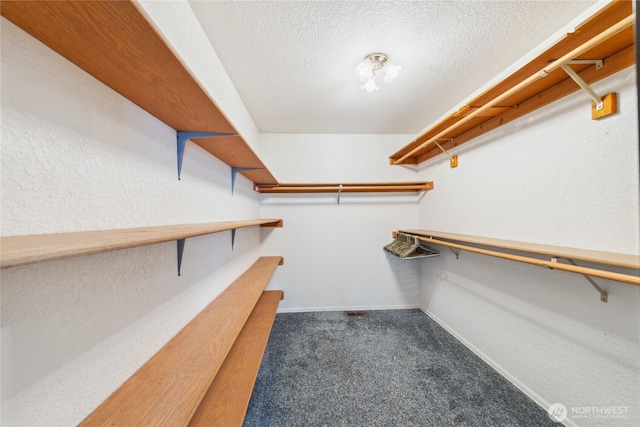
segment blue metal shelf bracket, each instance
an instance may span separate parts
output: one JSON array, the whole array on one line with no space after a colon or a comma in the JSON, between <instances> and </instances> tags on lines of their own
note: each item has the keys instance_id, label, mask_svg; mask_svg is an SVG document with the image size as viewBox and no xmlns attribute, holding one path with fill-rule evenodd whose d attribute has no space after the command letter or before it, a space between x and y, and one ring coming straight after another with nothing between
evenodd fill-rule
<instances>
[{"instance_id":1,"label":"blue metal shelf bracket","mask_svg":"<svg viewBox=\"0 0 640 427\"><path fill-rule=\"evenodd\" d=\"M231 248L233 252L233 250L235 241L236 229L231 229Z\"/></svg>"},{"instance_id":2,"label":"blue metal shelf bracket","mask_svg":"<svg viewBox=\"0 0 640 427\"><path fill-rule=\"evenodd\" d=\"M178 179L180 180L181 171L182 167L184 151L186 144L187 140L191 139L202 138L216 137L229 136L237 136L237 134L224 133L204 132L199 132L177 131L177 159Z\"/></svg>"},{"instance_id":3,"label":"blue metal shelf bracket","mask_svg":"<svg viewBox=\"0 0 640 427\"><path fill-rule=\"evenodd\" d=\"M177 241L177 251L178 271L178 276L182 275L181 274L181 267L184 249L185 241L185 239L180 239L178 240Z\"/></svg>"},{"instance_id":4,"label":"blue metal shelf bracket","mask_svg":"<svg viewBox=\"0 0 640 427\"><path fill-rule=\"evenodd\" d=\"M258 170L263 169L265 168L249 167L232 167L231 170L231 186L232 196L234 192L234 190L236 175L239 172L253 170Z\"/></svg>"}]
</instances>

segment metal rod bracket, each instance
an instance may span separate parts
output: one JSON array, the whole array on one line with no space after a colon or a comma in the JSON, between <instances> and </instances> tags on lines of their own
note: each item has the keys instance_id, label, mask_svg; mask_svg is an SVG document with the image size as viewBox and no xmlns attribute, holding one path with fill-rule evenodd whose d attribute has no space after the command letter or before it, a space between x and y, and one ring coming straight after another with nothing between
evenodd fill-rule
<instances>
[{"instance_id":1,"label":"metal rod bracket","mask_svg":"<svg viewBox=\"0 0 640 427\"><path fill-rule=\"evenodd\" d=\"M601 302L607 303L608 301L608 296L607 292L600 287L596 283L590 276L583 274L583 276L600 294L600 298ZM566 258L569 263L575 266L579 266L578 265L573 259Z\"/></svg>"},{"instance_id":2,"label":"metal rod bracket","mask_svg":"<svg viewBox=\"0 0 640 427\"><path fill-rule=\"evenodd\" d=\"M593 90L569 65L572 64L593 64L597 70L602 69L604 65L603 60L569 60L560 67L589 95L592 100L591 106L592 114L592 120L596 120L617 113L617 93L608 93L601 97L596 94Z\"/></svg>"},{"instance_id":3,"label":"metal rod bracket","mask_svg":"<svg viewBox=\"0 0 640 427\"><path fill-rule=\"evenodd\" d=\"M438 139L433 140L434 144L445 154L449 157L450 161L450 168L454 168L458 166L458 156L456 155L451 155L438 143ZM439 139L439 140L443 141L452 142L455 140L452 138L445 138L443 139Z\"/></svg>"},{"instance_id":4,"label":"metal rod bracket","mask_svg":"<svg viewBox=\"0 0 640 427\"><path fill-rule=\"evenodd\" d=\"M602 69L604 64L602 60L592 60L590 59L582 60L574 59L576 60L571 60L566 62L565 64L570 64L568 65L575 64L595 64L596 69L598 70Z\"/></svg>"},{"instance_id":5,"label":"metal rod bracket","mask_svg":"<svg viewBox=\"0 0 640 427\"><path fill-rule=\"evenodd\" d=\"M450 250L454 255L455 253L456 259L459 259L459 251L457 251L450 247L447 248Z\"/></svg>"},{"instance_id":6,"label":"metal rod bracket","mask_svg":"<svg viewBox=\"0 0 640 427\"><path fill-rule=\"evenodd\" d=\"M343 189L343 185L341 184L340 183L339 187L337 199L337 203L339 206L340 202L341 194Z\"/></svg>"},{"instance_id":7,"label":"metal rod bracket","mask_svg":"<svg viewBox=\"0 0 640 427\"><path fill-rule=\"evenodd\" d=\"M591 98L596 104L596 110L602 110L604 107L604 103L601 97L598 96L594 90L568 65L572 63L575 64L575 61L569 61L566 63L561 65L561 68L567 73L569 77L577 83ZM579 64L580 63L593 63L600 62L600 69L602 66L602 60L580 60Z\"/></svg>"}]
</instances>

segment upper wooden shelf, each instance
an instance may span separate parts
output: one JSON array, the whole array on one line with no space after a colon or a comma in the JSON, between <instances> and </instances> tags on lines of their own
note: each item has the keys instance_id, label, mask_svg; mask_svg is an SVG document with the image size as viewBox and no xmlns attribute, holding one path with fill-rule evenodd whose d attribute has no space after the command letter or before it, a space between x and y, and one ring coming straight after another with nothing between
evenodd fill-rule
<instances>
[{"instance_id":1,"label":"upper wooden shelf","mask_svg":"<svg viewBox=\"0 0 640 427\"><path fill-rule=\"evenodd\" d=\"M434 188L433 182L399 182L397 183L347 183L343 184L329 183L302 184L298 183L294 184L264 185L256 185L255 190L260 193L354 193L377 192L418 192L430 190Z\"/></svg>"},{"instance_id":2,"label":"upper wooden shelf","mask_svg":"<svg viewBox=\"0 0 640 427\"><path fill-rule=\"evenodd\" d=\"M586 64L571 65L572 69L588 84L595 82L634 64L635 60L633 27L629 26L613 35L589 47L591 41L595 39L602 33L611 29L632 15L632 2L624 0L610 3L554 45L523 67L493 87L468 102L458 110L425 131L407 145L390 156L390 164L418 164L444 153L432 142L435 138L445 151L454 148L576 91L581 88L561 69L555 69L544 77L537 78L540 72L561 58L584 45L587 50L570 59L603 60L602 69L596 69L596 65ZM500 99L503 95L507 96L496 104L491 106L493 100ZM588 105L589 98L585 93L585 104ZM529 79L535 80L531 83L523 85Z\"/></svg>"},{"instance_id":3,"label":"upper wooden shelf","mask_svg":"<svg viewBox=\"0 0 640 427\"><path fill-rule=\"evenodd\" d=\"M9 236L0 237L0 259L2 268L11 267L54 259L98 253L183 239L203 235L252 226L271 227L282 227L282 219L260 219L254 220L204 223L187 224L108 230L48 234Z\"/></svg>"},{"instance_id":4,"label":"upper wooden shelf","mask_svg":"<svg viewBox=\"0 0 640 427\"><path fill-rule=\"evenodd\" d=\"M597 251L582 249L549 245L531 243L474 236L443 232L424 230L398 230L401 232L426 237L431 237L455 241L519 251L547 255L552 257L579 260L600 264L615 266L634 269L640 269L640 255L636 255Z\"/></svg>"},{"instance_id":5,"label":"upper wooden shelf","mask_svg":"<svg viewBox=\"0 0 640 427\"><path fill-rule=\"evenodd\" d=\"M128 1L2 1L0 11L3 16L105 84L177 131L229 133L238 133L207 93L135 2ZM196 139L192 141L231 167L248 168L260 168L255 170L244 170L239 172L255 183L275 185L277 181L240 135L223 137Z\"/></svg>"}]
</instances>

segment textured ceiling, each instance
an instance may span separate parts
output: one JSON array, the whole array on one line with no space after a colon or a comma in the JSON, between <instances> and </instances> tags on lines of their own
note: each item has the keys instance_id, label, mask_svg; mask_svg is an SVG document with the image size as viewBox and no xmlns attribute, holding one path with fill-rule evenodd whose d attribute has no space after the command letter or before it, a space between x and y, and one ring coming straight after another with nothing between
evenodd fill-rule
<instances>
[{"instance_id":1,"label":"textured ceiling","mask_svg":"<svg viewBox=\"0 0 640 427\"><path fill-rule=\"evenodd\" d=\"M265 133L417 133L453 108L458 107L474 92L591 6L593 1L436 1L190 1L192 8L259 130ZM402 64L402 74L392 83L386 84L378 77L380 90L370 93L362 90L354 72L356 66L368 53L384 51L394 63Z\"/></svg>"}]
</instances>

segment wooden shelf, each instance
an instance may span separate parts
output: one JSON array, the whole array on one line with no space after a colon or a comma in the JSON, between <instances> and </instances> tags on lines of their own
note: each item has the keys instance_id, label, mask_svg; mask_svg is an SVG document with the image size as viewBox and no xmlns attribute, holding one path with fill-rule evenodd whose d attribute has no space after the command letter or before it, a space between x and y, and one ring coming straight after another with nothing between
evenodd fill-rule
<instances>
[{"instance_id":1,"label":"wooden shelf","mask_svg":"<svg viewBox=\"0 0 640 427\"><path fill-rule=\"evenodd\" d=\"M507 249L541 254L555 257L568 258L590 262L635 269L640 269L640 255L633 255L589 250L531 243L474 236L452 233L423 230L399 230L402 232L427 237L432 237L455 241L502 248Z\"/></svg>"},{"instance_id":2,"label":"wooden shelf","mask_svg":"<svg viewBox=\"0 0 640 427\"><path fill-rule=\"evenodd\" d=\"M0 237L1 268L11 267L54 259L98 253L183 239L203 235L252 226L271 227L282 227L282 219L260 219L254 220L188 224L94 231L34 235L6 236Z\"/></svg>"},{"instance_id":3,"label":"wooden shelf","mask_svg":"<svg viewBox=\"0 0 640 427\"><path fill-rule=\"evenodd\" d=\"M390 156L390 164L418 164L444 153L431 140L436 139L445 150L449 150L579 90L579 86L562 70L558 69L510 94L509 92L559 59L578 48L632 15L632 2L623 0L610 3L546 51L504 80L468 102L457 111L425 131L407 145ZM603 67L596 71L596 65L570 65L586 83L591 84L634 64L635 60L633 28L630 26L589 49L572 59L603 59ZM481 110L503 94L508 96L497 104ZM589 108L589 98L585 93L585 108ZM468 118L475 111L481 111L477 117Z\"/></svg>"},{"instance_id":4,"label":"wooden shelf","mask_svg":"<svg viewBox=\"0 0 640 427\"><path fill-rule=\"evenodd\" d=\"M238 133L217 106L134 1L3 1L0 10L3 16L82 69L177 131ZM231 167L256 168L260 169L239 172L256 184L277 184L276 180L240 135L224 137L196 139L192 141Z\"/></svg>"},{"instance_id":5,"label":"wooden shelf","mask_svg":"<svg viewBox=\"0 0 640 427\"><path fill-rule=\"evenodd\" d=\"M581 274L613 280L640 286L640 277L637 275L640 269L640 255L625 254L547 245L498 239L443 232L415 229L399 230L399 232L419 236L423 241L503 258ZM636 275L621 274L604 270L571 265L558 262L556 258L562 258L598 264L627 268L636 270ZM545 255L553 259L548 261L505 253L501 253L486 249L461 245L460 243L478 245L487 247Z\"/></svg>"},{"instance_id":6,"label":"wooden shelf","mask_svg":"<svg viewBox=\"0 0 640 427\"><path fill-rule=\"evenodd\" d=\"M298 183L294 184L279 184L274 186L268 185L257 185L253 188L260 193L355 193L388 192L419 192L431 190L434 188L433 182L400 182L398 183L348 183L344 184L328 183L302 184Z\"/></svg>"},{"instance_id":7,"label":"wooden shelf","mask_svg":"<svg viewBox=\"0 0 640 427\"><path fill-rule=\"evenodd\" d=\"M262 257L237 279L163 347L79 425L84 426L142 426L184 426L188 424L235 343L278 265L283 263L282 256Z\"/></svg>"},{"instance_id":8,"label":"wooden shelf","mask_svg":"<svg viewBox=\"0 0 640 427\"><path fill-rule=\"evenodd\" d=\"M282 291L264 291L239 335L216 376L189 423L189 427L204 426L242 426L259 369L279 303L284 295Z\"/></svg>"}]
</instances>

